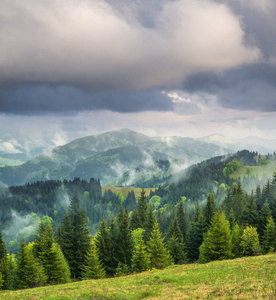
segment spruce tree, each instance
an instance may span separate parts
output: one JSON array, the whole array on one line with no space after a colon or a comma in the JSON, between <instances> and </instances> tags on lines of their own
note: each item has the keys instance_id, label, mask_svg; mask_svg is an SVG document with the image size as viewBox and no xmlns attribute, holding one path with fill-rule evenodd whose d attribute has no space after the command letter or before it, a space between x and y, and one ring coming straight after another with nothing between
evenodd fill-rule
<instances>
[{"instance_id":1,"label":"spruce tree","mask_svg":"<svg viewBox=\"0 0 276 300\"><path fill-rule=\"evenodd\" d=\"M70 281L70 270L68 265L59 246L54 241L54 234L51 225L46 225L46 230L41 237L37 240L41 249L39 253L39 261L42 266L47 277L47 283L50 284L65 283ZM34 247L34 249L38 250L38 247ZM33 244L36 245L36 243Z\"/></svg>"},{"instance_id":2,"label":"spruce tree","mask_svg":"<svg viewBox=\"0 0 276 300\"><path fill-rule=\"evenodd\" d=\"M245 225L250 225L254 227L257 227L258 223L258 218L257 205L255 199L253 195L249 196L247 196L247 199L245 208L243 212L242 219L242 223Z\"/></svg>"},{"instance_id":3,"label":"spruce tree","mask_svg":"<svg viewBox=\"0 0 276 300\"><path fill-rule=\"evenodd\" d=\"M164 243L163 242L164 238L161 237L161 233L159 229L158 223L156 222L153 228L150 239L148 243L148 249L150 261L150 266L152 267L159 268L163 268L169 265L172 261L172 259Z\"/></svg>"},{"instance_id":4,"label":"spruce tree","mask_svg":"<svg viewBox=\"0 0 276 300\"><path fill-rule=\"evenodd\" d=\"M257 228L251 226L247 226L244 230L242 235L240 244L242 249L242 254L245 256L251 256L256 255L260 253L259 239L257 231Z\"/></svg>"},{"instance_id":5,"label":"spruce tree","mask_svg":"<svg viewBox=\"0 0 276 300\"><path fill-rule=\"evenodd\" d=\"M199 256L199 248L203 241L203 237L207 230L206 222L205 221L202 210L200 210L198 204L190 227L189 228L187 236L187 251L188 259L192 262L198 260Z\"/></svg>"},{"instance_id":6,"label":"spruce tree","mask_svg":"<svg viewBox=\"0 0 276 300\"><path fill-rule=\"evenodd\" d=\"M131 264L132 270L135 272L140 272L145 271L149 269L150 262L148 252L147 254L145 243L144 243L142 231L139 231L139 234L137 242L135 246L134 247L132 259Z\"/></svg>"},{"instance_id":7,"label":"spruce tree","mask_svg":"<svg viewBox=\"0 0 276 300\"><path fill-rule=\"evenodd\" d=\"M214 215L216 210L215 201L214 193L210 194L209 194L207 198L207 202L204 208L204 217L206 224L206 225L209 229L211 222L211 221Z\"/></svg>"},{"instance_id":8,"label":"spruce tree","mask_svg":"<svg viewBox=\"0 0 276 300\"><path fill-rule=\"evenodd\" d=\"M270 207L267 200L266 200L259 213L259 221L257 229L258 230L259 240L262 246L263 242L264 244L265 234L266 228L268 220L271 215L271 212Z\"/></svg>"},{"instance_id":9,"label":"spruce tree","mask_svg":"<svg viewBox=\"0 0 276 300\"><path fill-rule=\"evenodd\" d=\"M15 284L16 288L30 288L44 285L47 281L47 277L44 272L43 268L39 265L38 260L34 258L32 251L32 247L27 247L25 243L23 238L22 238L18 255L16 268L15 273L15 279L16 283Z\"/></svg>"},{"instance_id":10,"label":"spruce tree","mask_svg":"<svg viewBox=\"0 0 276 300\"><path fill-rule=\"evenodd\" d=\"M99 258L102 263L108 277L114 275L115 271L113 268L113 265L110 264L111 260L111 249L112 251L111 245L110 234L104 219L103 219L95 236L94 239L95 244L98 251Z\"/></svg>"},{"instance_id":11,"label":"spruce tree","mask_svg":"<svg viewBox=\"0 0 276 300\"><path fill-rule=\"evenodd\" d=\"M241 238L243 231L241 227L237 224L235 224L232 230L231 235L231 251L235 259L241 256L242 250L240 245L241 239Z\"/></svg>"},{"instance_id":12,"label":"spruce tree","mask_svg":"<svg viewBox=\"0 0 276 300\"><path fill-rule=\"evenodd\" d=\"M178 207L176 215L178 220L179 226L180 229L183 237L183 242L185 242L187 238L187 234L188 230L189 222L187 214L184 209L183 205L183 201L181 201L179 207Z\"/></svg>"},{"instance_id":13,"label":"spruce tree","mask_svg":"<svg viewBox=\"0 0 276 300\"><path fill-rule=\"evenodd\" d=\"M276 249L276 233L275 224L272 217L271 216L268 220L266 228L266 232L265 236L264 247L265 253L272 252Z\"/></svg>"},{"instance_id":14,"label":"spruce tree","mask_svg":"<svg viewBox=\"0 0 276 300\"><path fill-rule=\"evenodd\" d=\"M90 245L91 238L89 230L87 224L87 217L85 211L81 209L80 200L75 190L70 200L70 204L67 215L66 213L61 222L64 223L58 227L58 241L61 247L61 249L69 265L71 274L72 277L77 279L81 278L81 273L83 268L85 264L85 257L89 249Z\"/></svg>"},{"instance_id":15,"label":"spruce tree","mask_svg":"<svg viewBox=\"0 0 276 300\"><path fill-rule=\"evenodd\" d=\"M3 236L1 228L0 229L0 272L2 276L2 289L6 289L9 288L9 279L11 271L8 259L8 254L5 243L3 239Z\"/></svg>"},{"instance_id":16,"label":"spruce tree","mask_svg":"<svg viewBox=\"0 0 276 300\"><path fill-rule=\"evenodd\" d=\"M86 256L86 263L83 269L82 276L83 279L94 279L105 278L106 274L105 270L99 258L95 243L96 242L92 242L91 246Z\"/></svg>"},{"instance_id":17,"label":"spruce tree","mask_svg":"<svg viewBox=\"0 0 276 300\"><path fill-rule=\"evenodd\" d=\"M149 209L145 223L144 228L145 229L144 236L144 241L147 243L149 241L152 230L156 221L156 219L152 210L153 209Z\"/></svg>"},{"instance_id":18,"label":"spruce tree","mask_svg":"<svg viewBox=\"0 0 276 300\"><path fill-rule=\"evenodd\" d=\"M118 230L117 241L115 246L116 250L116 257L118 261L119 262L123 265L130 267L131 263L132 254L133 248L133 243L132 238L131 231L129 227L129 223L128 218L125 212L121 206L121 210L119 215L118 216Z\"/></svg>"},{"instance_id":19,"label":"spruce tree","mask_svg":"<svg viewBox=\"0 0 276 300\"><path fill-rule=\"evenodd\" d=\"M219 260L231 258L232 254L231 253L231 239L230 226L228 221L226 220L224 212L217 212L214 216L211 222L211 225L205 236L202 244L200 247L200 253L199 260L202 262L207 262L215 260Z\"/></svg>"}]
</instances>

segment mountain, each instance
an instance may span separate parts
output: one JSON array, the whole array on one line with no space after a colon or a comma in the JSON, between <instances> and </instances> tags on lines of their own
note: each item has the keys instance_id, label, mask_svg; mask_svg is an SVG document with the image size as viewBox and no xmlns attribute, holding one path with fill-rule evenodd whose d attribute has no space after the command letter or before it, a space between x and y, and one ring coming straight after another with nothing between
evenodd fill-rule
<instances>
[{"instance_id":1,"label":"mountain","mask_svg":"<svg viewBox=\"0 0 276 300\"><path fill-rule=\"evenodd\" d=\"M73 141L65 145L54 148L49 155L42 155L28 161L20 166L4 167L0 168L0 180L3 185L17 185L34 182L40 180L42 181L50 179L71 179L78 177L88 180L91 178L101 179L102 185L127 186L133 185L146 187L147 184L156 185L160 184L163 180L171 175L184 169L193 164L209 158L215 156L233 152L232 149L223 147L212 143L196 139L179 137L151 137L126 129L81 138Z\"/></svg>"}]
</instances>

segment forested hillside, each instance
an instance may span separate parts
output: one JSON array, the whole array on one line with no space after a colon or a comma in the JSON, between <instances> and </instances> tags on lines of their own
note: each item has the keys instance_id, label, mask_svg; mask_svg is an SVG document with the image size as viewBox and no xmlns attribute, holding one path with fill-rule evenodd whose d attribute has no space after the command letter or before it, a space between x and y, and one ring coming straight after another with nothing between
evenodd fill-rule
<instances>
[{"instance_id":1,"label":"forested hillside","mask_svg":"<svg viewBox=\"0 0 276 300\"><path fill-rule=\"evenodd\" d=\"M125 129L120 131L109 132L94 136L90 136L75 140L65 145L55 148L52 152L47 155L41 155L19 166L2 167L0 170L0 183L10 186L49 180L73 180L76 176L88 181L92 178L100 179L101 183L105 185L122 186L153 187L157 186L165 181L170 176L174 173L182 170L193 164L211 157L215 155L220 155L233 152L233 150L195 139L178 137L164 138L159 137L153 138L147 136L130 130Z\"/></svg>"},{"instance_id":2,"label":"forested hillside","mask_svg":"<svg viewBox=\"0 0 276 300\"><path fill-rule=\"evenodd\" d=\"M72 181L48 181L1 189L1 218L2 230L7 244L4 243L2 231L0 237L1 267L0 272L3 288L24 288L64 282L77 279L110 277L144 271L153 268L164 268L172 263L179 264L190 262L206 262L267 253L276 250L276 171L271 178L260 177L249 173L242 178L233 176L245 167L262 168L266 165L274 165L275 155L261 156L253 152L243 151L231 156L214 158L190 168L173 183L169 182L150 192L148 198L143 188L137 200L133 191L124 196L120 191L115 193L110 190L102 191L100 181L92 179L88 181L77 178ZM249 184L257 186L248 193L243 188ZM8 252L16 252L16 257L10 256Z\"/></svg>"}]
</instances>

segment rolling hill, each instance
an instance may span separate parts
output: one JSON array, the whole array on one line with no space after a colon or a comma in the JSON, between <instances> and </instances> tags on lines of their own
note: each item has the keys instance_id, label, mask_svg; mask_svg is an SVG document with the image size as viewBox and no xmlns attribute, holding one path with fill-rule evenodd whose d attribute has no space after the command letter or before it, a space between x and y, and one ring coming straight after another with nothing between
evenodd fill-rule
<instances>
[{"instance_id":1,"label":"rolling hill","mask_svg":"<svg viewBox=\"0 0 276 300\"><path fill-rule=\"evenodd\" d=\"M10 186L52 179L73 179L77 177L88 180L91 178L96 178L101 180L102 185L148 187L153 187L158 185L171 175L184 169L193 164L217 155L221 155L233 152L231 149L222 147L214 144L196 139L177 137L164 138L158 137L153 138L127 129L117 131L109 132L103 134L85 137L73 141L67 144L53 149L51 153L39 156L19 166L14 166L2 167L0 170L0 183Z\"/></svg>"}]
</instances>

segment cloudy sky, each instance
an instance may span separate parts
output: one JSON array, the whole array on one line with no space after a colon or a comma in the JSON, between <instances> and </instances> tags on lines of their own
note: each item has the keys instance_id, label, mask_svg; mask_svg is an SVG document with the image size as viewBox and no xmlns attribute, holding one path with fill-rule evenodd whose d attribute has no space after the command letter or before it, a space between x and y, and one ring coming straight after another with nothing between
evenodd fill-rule
<instances>
[{"instance_id":1,"label":"cloudy sky","mask_svg":"<svg viewBox=\"0 0 276 300\"><path fill-rule=\"evenodd\" d=\"M49 137L55 146L78 137L123 128L128 128L150 135L175 135L201 137L214 133L218 133L230 138L252 136L276 138L276 0L103 0L0 0L0 143L0 150L6 148L15 151L17 139L12 140L13 136L25 136L31 139Z\"/></svg>"}]
</instances>

